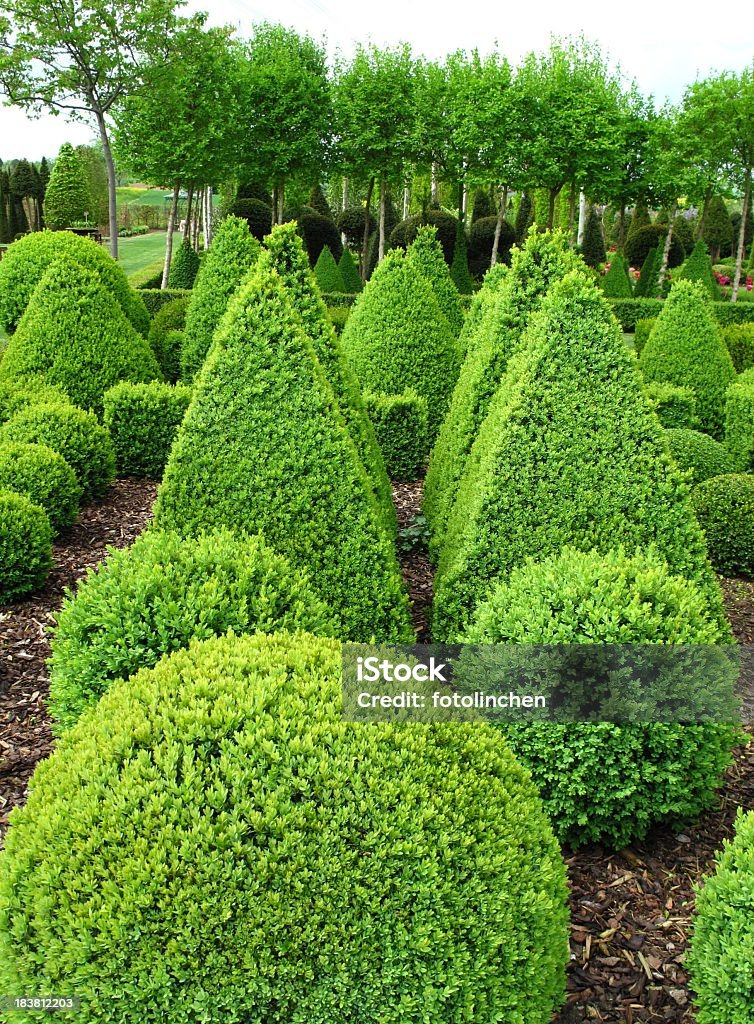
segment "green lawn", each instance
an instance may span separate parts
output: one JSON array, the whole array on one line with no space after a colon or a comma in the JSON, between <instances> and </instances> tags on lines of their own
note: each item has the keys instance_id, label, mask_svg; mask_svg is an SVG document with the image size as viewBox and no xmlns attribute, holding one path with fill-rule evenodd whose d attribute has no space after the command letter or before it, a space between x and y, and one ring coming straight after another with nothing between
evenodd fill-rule
<instances>
[{"instance_id":1,"label":"green lawn","mask_svg":"<svg viewBox=\"0 0 754 1024\"><path fill-rule=\"evenodd\" d=\"M165 249L166 233L154 231L146 235L128 237L119 239L119 261L127 276L149 265L164 259ZM180 235L177 231L174 235L174 252L180 243Z\"/></svg>"},{"instance_id":2,"label":"green lawn","mask_svg":"<svg viewBox=\"0 0 754 1024\"><path fill-rule=\"evenodd\" d=\"M166 209L169 205L169 200L165 200L165 196L169 194L168 190L158 189L151 189L128 187L120 187L116 189L118 207L131 204L154 206Z\"/></svg>"}]
</instances>

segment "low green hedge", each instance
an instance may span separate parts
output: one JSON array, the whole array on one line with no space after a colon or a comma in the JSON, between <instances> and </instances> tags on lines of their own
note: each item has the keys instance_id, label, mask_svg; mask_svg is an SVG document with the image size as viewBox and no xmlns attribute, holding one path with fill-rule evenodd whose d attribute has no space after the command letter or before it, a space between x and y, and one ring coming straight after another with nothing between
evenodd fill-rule
<instances>
[{"instance_id":1,"label":"low green hedge","mask_svg":"<svg viewBox=\"0 0 754 1024\"><path fill-rule=\"evenodd\" d=\"M692 502L696 516L705 534L710 560L717 571L729 576L736 575L754 578L754 476L745 474L728 474L712 478L698 485L692 492Z\"/></svg>"},{"instance_id":2,"label":"low green hedge","mask_svg":"<svg viewBox=\"0 0 754 1024\"><path fill-rule=\"evenodd\" d=\"M0 603L4 604L22 597L43 586L52 564L52 530L48 516L42 507L33 503L27 496L8 490L0 490Z\"/></svg>"},{"instance_id":3,"label":"low green hedge","mask_svg":"<svg viewBox=\"0 0 754 1024\"><path fill-rule=\"evenodd\" d=\"M398 395L364 392L364 402L381 450L387 471L391 479L402 481L416 480L420 476L426 456L427 446L428 413L426 400L410 387Z\"/></svg>"},{"instance_id":4,"label":"low green hedge","mask_svg":"<svg viewBox=\"0 0 754 1024\"><path fill-rule=\"evenodd\" d=\"M656 317L649 319L640 319L636 321L634 333L634 346L637 357L640 355L656 322Z\"/></svg>"},{"instance_id":5,"label":"low green hedge","mask_svg":"<svg viewBox=\"0 0 754 1024\"><path fill-rule=\"evenodd\" d=\"M733 472L735 468L735 461L728 448L708 435L692 429L667 429L667 437L671 453L676 464L680 469L691 473L691 484L697 484L713 477Z\"/></svg>"},{"instance_id":6,"label":"low green hedge","mask_svg":"<svg viewBox=\"0 0 754 1024\"><path fill-rule=\"evenodd\" d=\"M613 299L609 300L615 315L625 333L634 333L637 320L656 318L662 310L664 300L645 298ZM754 304L747 304L732 303L725 301L717 301L712 304L715 316L719 324L724 327L731 324L754 323Z\"/></svg>"},{"instance_id":7,"label":"low green hedge","mask_svg":"<svg viewBox=\"0 0 754 1024\"><path fill-rule=\"evenodd\" d=\"M737 470L744 471L754 468L754 373L749 380L745 374L727 388L725 410L725 443L734 456Z\"/></svg>"},{"instance_id":8,"label":"low green hedge","mask_svg":"<svg viewBox=\"0 0 754 1024\"><path fill-rule=\"evenodd\" d=\"M106 392L104 398L104 421L112 437L118 474L122 476L129 475L160 480L174 439L191 399L191 390L181 385L171 385L158 382L139 384L121 382Z\"/></svg>"},{"instance_id":9,"label":"low green hedge","mask_svg":"<svg viewBox=\"0 0 754 1024\"><path fill-rule=\"evenodd\" d=\"M351 311L351 308L347 306L341 306L339 307L328 307L327 311L329 320L338 335L342 333Z\"/></svg>"},{"instance_id":10,"label":"low green hedge","mask_svg":"<svg viewBox=\"0 0 754 1024\"><path fill-rule=\"evenodd\" d=\"M151 323L148 339L166 380L170 383L175 383L180 375L181 346L182 333L185 326L186 316L189 299L188 295L167 303L155 313ZM176 337L175 332L180 332L180 336Z\"/></svg>"},{"instance_id":11,"label":"low green hedge","mask_svg":"<svg viewBox=\"0 0 754 1024\"><path fill-rule=\"evenodd\" d=\"M334 292L322 293L322 297L326 305L330 308L345 307L351 307L359 296L358 293Z\"/></svg>"},{"instance_id":12,"label":"low green hedge","mask_svg":"<svg viewBox=\"0 0 754 1024\"><path fill-rule=\"evenodd\" d=\"M5 441L0 443L0 488L15 491L26 496L31 502L42 507L48 515L53 532L57 533L74 522L77 517L82 490L73 470L63 457L45 445Z\"/></svg>"},{"instance_id":13,"label":"low green hedge","mask_svg":"<svg viewBox=\"0 0 754 1024\"><path fill-rule=\"evenodd\" d=\"M696 399L692 389L660 381L653 381L646 385L647 393L663 426L667 428L693 428L696 423Z\"/></svg>"},{"instance_id":14,"label":"low green hedge","mask_svg":"<svg viewBox=\"0 0 754 1024\"><path fill-rule=\"evenodd\" d=\"M741 373L754 366L754 323L728 325L724 330L724 339L737 373Z\"/></svg>"},{"instance_id":15,"label":"low green hedge","mask_svg":"<svg viewBox=\"0 0 754 1024\"><path fill-rule=\"evenodd\" d=\"M177 299L190 296L192 290L182 289L168 289L162 290L158 288L150 289L139 289L138 293L149 313L150 317L154 317L156 314L164 305Z\"/></svg>"}]
</instances>

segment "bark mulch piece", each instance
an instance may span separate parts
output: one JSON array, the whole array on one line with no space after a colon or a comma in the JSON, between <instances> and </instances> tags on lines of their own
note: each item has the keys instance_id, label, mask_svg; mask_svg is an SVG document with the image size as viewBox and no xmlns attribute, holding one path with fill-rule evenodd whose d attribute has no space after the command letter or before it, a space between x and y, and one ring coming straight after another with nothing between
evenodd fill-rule
<instances>
[{"instance_id":1,"label":"bark mulch piece","mask_svg":"<svg viewBox=\"0 0 754 1024\"><path fill-rule=\"evenodd\" d=\"M7 827L7 818L12 807L24 801L29 778L38 762L51 752L52 738L45 702L48 691L48 675L45 663L50 651L48 631L62 602L65 587L73 587L89 568L105 559L107 545L122 548L133 542L149 521L158 484L147 480L124 478L115 482L100 503L83 508L75 524L58 537L53 552L54 565L44 590L28 598L0 609L0 842Z\"/></svg>"}]
</instances>

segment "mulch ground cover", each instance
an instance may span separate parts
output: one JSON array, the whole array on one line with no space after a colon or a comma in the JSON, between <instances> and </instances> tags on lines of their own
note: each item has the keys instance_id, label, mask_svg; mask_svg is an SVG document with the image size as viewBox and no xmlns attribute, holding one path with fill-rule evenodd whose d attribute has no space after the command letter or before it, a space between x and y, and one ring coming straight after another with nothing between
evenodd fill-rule
<instances>
[{"instance_id":1,"label":"mulch ground cover","mask_svg":"<svg viewBox=\"0 0 754 1024\"><path fill-rule=\"evenodd\" d=\"M571 888L571 961L568 973L568 1002L557 1018L557 1023L666 1021L687 1024L694 1020L684 962L694 902L694 884L708 872L724 838L731 837L737 807L754 808L754 739L737 751L715 808L680 834L657 828L647 840L613 854L593 845L575 853L565 849ZM0 843L10 810L25 800L28 781L38 761L50 754L53 742L45 706L48 681L45 663L50 651L48 632L65 591L105 557L107 546L125 547L135 539L149 521L157 486L149 481L126 479L118 481L100 504L83 509L77 523L59 539L54 552L55 566L44 592L0 610ZM427 642L432 591L432 570L422 542L423 526L416 523L421 501L421 483L395 484L394 496L399 522L399 555L412 603L419 642ZM741 580L722 580L726 604L736 638L741 643L754 643L754 583Z\"/></svg>"}]
</instances>

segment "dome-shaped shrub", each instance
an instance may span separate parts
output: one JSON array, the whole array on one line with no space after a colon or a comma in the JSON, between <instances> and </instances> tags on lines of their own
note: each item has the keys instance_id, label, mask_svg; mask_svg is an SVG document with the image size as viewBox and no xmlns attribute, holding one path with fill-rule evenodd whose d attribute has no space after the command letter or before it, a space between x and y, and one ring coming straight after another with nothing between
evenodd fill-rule
<instances>
[{"instance_id":1,"label":"dome-shaped shrub","mask_svg":"<svg viewBox=\"0 0 754 1024\"><path fill-rule=\"evenodd\" d=\"M62 258L72 261L96 273L102 285L116 298L127 318L139 333L146 337L150 322L149 315L140 296L129 284L123 269L101 246L91 240L66 231L43 231L30 233L12 244L7 250L0 264L0 325L10 333L15 329L31 299L36 287L54 262Z\"/></svg>"},{"instance_id":2,"label":"dome-shaped shrub","mask_svg":"<svg viewBox=\"0 0 754 1024\"><path fill-rule=\"evenodd\" d=\"M61 387L74 404L101 414L103 393L120 380L147 381L161 377L159 367L146 339L136 332L109 291L103 286L97 274L72 260L63 257L47 271L37 287L9 344L0 367L0 378L19 380L37 374L42 375L45 382Z\"/></svg>"},{"instance_id":3,"label":"dome-shaped shrub","mask_svg":"<svg viewBox=\"0 0 754 1024\"><path fill-rule=\"evenodd\" d=\"M185 329L181 354L181 375L187 380L191 380L201 367L209 351L215 331L226 310L231 297L259 256L260 248L258 241L249 231L246 222L238 217L227 217L221 222L202 264L189 300L185 316Z\"/></svg>"},{"instance_id":4,"label":"dome-shaped shrub","mask_svg":"<svg viewBox=\"0 0 754 1024\"><path fill-rule=\"evenodd\" d=\"M698 415L701 429L718 439L722 438L725 397L726 390L735 377L735 370L709 300L702 285L689 281L680 281L673 286L640 356L640 367L647 381L663 381L691 388L696 395Z\"/></svg>"},{"instance_id":5,"label":"dome-shaped shrub","mask_svg":"<svg viewBox=\"0 0 754 1024\"><path fill-rule=\"evenodd\" d=\"M625 256L633 267L642 266L650 251L664 245L667 232L667 225L655 224L649 224L634 231L630 231L625 246ZM673 232L671 239L668 264L671 269L680 265L684 260L686 254L682 244ZM655 278L659 274L660 264L657 261ZM651 291L644 294L653 294Z\"/></svg>"},{"instance_id":6,"label":"dome-shaped shrub","mask_svg":"<svg viewBox=\"0 0 754 1024\"><path fill-rule=\"evenodd\" d=\"M62 456L45 445L16 442L1 442L0 447L0 489L12 490L24 495L33 503L42 507L47 514L54 533L72 524L76 520L81 494L81 488L72 469Z\"/></svg>"},{"instance_id":7,"label":"dome-shaped shrub","mask_svg":"<svg viewBox=\"0 0 754 1024\"><path fill-rule=\"evenodd\" d=\"M662 425L670 429L693 429L696 422L696 399L694 393L689 388L685 388L664 382L652 382L646 386L646 392ZM708 435L702 435L713 441Z\"/></svg>"},{"instance_id":8,"label":"dome-shaped shrub","mask_svg":"<svg viewBox=\"0 0 754 1024\"><path fill-rule=\"evenodd\" d=\"M729 575L754 576L754 476L743 474L728 474L711 478L700 484L692 492L692 503L698 520L706 537L710 559L713 565L719 572Z\"/></svg>"},{"instance_id":9,"label":"dome-shaped shrub","mask_svg":"<svg viewBox=\"0 0 754 1024\"><path fill-rule=\"evenodd\" d=\"M44 404L69 404L69 400L63 391L56 386L44 384L41 378L30 380L10 380L0 381L0 424L4 423L21 410L33 405Z\"/></svg>"},{"instance_id":10,"label":"dome-shaped shrub","mask_svg":"<svg viewBox=\"0 0 754 1024\"><path fill-rule=\"evenodd\" d=\"M183 541L174 533L146 532L129 549L111 549L107 560L89 573L74 593L70 591L60 612L52 646L50 710L60 732L70 727L87 707L96 702L115 680L127 678L142 668L153 667L163 655L187 647L192 639L204 639L231 631L237 634L305 631L322 636L334 636L332 616L315 596L306 574L291 565L257 538L220 531Z\"/></svg>"},{"instance_id":11,"label":"dome-shaped shrub","mask_svg":"<svg viewBox=\"0 0 754 1024\"><path fill-rule=\"evenodd\" d=\"M235 201L232 211L234 217L244 220L251 235L260 242L271 229L272 223L272 209L270 204L258 198L240 198Z\"/></svg>"},{"instance_id":12,"label":"dome-shaped shrub","mask_svg":"<svg viewBox=\"0 0 754 1024\"><path fill-rule=\"evenodd\" d=\"M690 984L697 996L696 1021L700 1024L744 1024L754 1018L754 972L752 965L754 958L754 812L745 813L739 808L734 841L723 840L723 850L717 855L714 874L705 880L696 898L696 911L690 948L684 964L690 972Z\"/></svg>"},{"instance_id":13,"label":"dome-shaped shrub","mask_svg":"<svg viewBox=\"0 0 754 1024\"><path fill-rule=\"evenodd\" d=\"M188 290L192 288L200 266L199 256L189 241L185 238L181 243L172 261L170 268L168 285L169 289L181 289Z\"/></svg>"},{"instance_id":14,"label":"dome-shaped shrub","mask_svg":"<svg viewBox=\"0 0 754 1024\"><path fill-rule=\"evenodd\" d=\"M691 472L691 482L697 484L712 477L733 472L735 468L733 457L726 447L707 435L692 429L669 429L666 434L673 459L680 469Z\"/></svg>"},{"instance_id":15,"label":"dome-shaped shrub","mask_svg":"<svg viewBox=\"0 0 754 1024\"><path fill-rule=\"evenodd\" d=\"M427 211L425 215L414 215L398 223L390 233L389 242L391 248L399 247L405 249L415 240L418 230L424 225L433 225L437 231L437 236L443 251L444 259L449 266L452 262L456 238L457 218L443 210L436 210L432 209Z\"/></svg>"},{"instance_id":16,"label":"dome-shaped shrub","mask_svg":"<svg viewBox=\"0 0 754 1024\"><path fill-rule=\"evenodd\" d=\"M497 216L480 218L473 223L469 234L468 253L469 269L473 277L482 277L490 267L495 233L497 226ZM507 221L503 221L498 246L498 252L497 261L505 264L510 261L510 252L516 241L515 230Z\"/></svg>"},{"instance_id":17,"label":"dome-shaped shrub","mask_svg":"<svg viewBox=\"0 0 754 1024\"><path fill-rule=\"evenodd\" d=\"M0 864L0 987L7 992L70 991L80 996L88 1022L112 1022L115 1002L121 1024L181 1024L198 1019L229 1024L329 1021L341 1024L416 1024L472 1018L480 1024L546 1024L564 996L564 965L568 955L565 868L531 782L493 729L456 723L426 727L382 723L365 727L342 721L340 645L333 641L278 635L206 640L113 687L36 770L27 806L14 812Z\"/></svg>"},{"instance_id":18,"label":"dome-shaped shrub","mask_svg":"<svg viewBox=\"0 0 754 1024\"><path fill-rule=\"evenodd\" d=\"M355 247L359 248L362 246L365 226L366 210L364 206L347 208L337 217L337 226L340 232L344 234L348 242ZM370 211L369 220L369 235L378 227Z\"/></svg>"},{"instance_id":19,"label":"dome-shaped shrub","mask_svg":"<svg viewBox=\"0 0 754 1024\"><path fill-rule=\"evenodd\" d=\"M427 400L429 444L434 441L448 406L458 373L459 363L452 333L430 287L400 250L389 253L379 265L362 295L358 299L342 333L342 344L363 388L377 393L398 394L410 386Z\"/></svg>"},{"instance_id":20,"label":"dome-shaped shrub","mask_svg":"<svg viewBox=\"0 0 754 1024\"><path fill-rule=\"evenodd\" d=\"M301 214L297 219L298 232L303 240L311 265L315 264L325 246L329 247L335 260L339 260L342 253L342 242L337 228L333 220L315 212Z\"/></svg>"},{"instance_id":21,"label":"dome-shaped shrub","mask_svg":"<svg viewBox=\"0 0 754 1024\"><path fill-rule=\"evenodd\" d=\"M575 846L588 842L606 842L617 849L645 835L652 824L662 822L677 824L696 815L713 802L715 787L719 785L736 735L733 727L721 724L688 725L656 724L573 723L532 723L501 726L517 757L531 769L559 838ZM652 551L630 556L619 550L599 554L566 548L556 555L515 569L478 610L464 640L476 644L715 644L727 641L726 633L711 615L706 594L692 582L670 574L666 564Z\"/></svg>"},{"instance_id":22,"label":"dome-shaped shrub","mask_svg":"<svg viewBox=\"0 0 754 1024\"><path fill-rule=\"evenodd\" d=\"M189 301L191 297L187 295L167 303L158 310L151 323L148 339L165 378L169 383L175 383L180 375L180 366L182 343L179 348L175 345L176 340L182 340ZM175 339L175 332L181 332L180 339Z\"/></svg>"},{"instance_id":23,"label":"dome-shaped shrub","mask_svg":"<svg viewBox=\"0 0 754 1024\"><path fill-rule=\"evenodd\" d=\"M335 260L329 246L325 246L321 251L314 267L314 273L319 288L322 293L342 293L347 290L338 264Z\"/></svg>"},{"instance_id":24,"label":"dome-shaped shrub","mask_svg":"<svg viewBox=\"0 0 754 1024\"><path fill-rule=\"evenodd\" d=\"M419 227L415 239L407 250L407 261L428 283L442 312L446 318L454 336L458 336L463 325L464 319L459 300L458 292L451 278L448 267L444 260L442 248L438 240L436 227L430 225Z\"/></svg>"},{"instance_id":25,"label":"dome-shaped shrub","mask_svg":"<svg viewBox=\"0 0 754 1024\"><path fill-rule=\"evenodd\" d=\"M108 430L102 426L94 415L70 405L55 404L32 405L16 413L0 430L0 441L12 441L44 444L60 454L72 468L82 489L81 500L86 503L103 494L115 477L115 454Z\"/></svg>"},{"instance_id":26,"label":"dome-shaped shrub","mask_svg":"<svg viewBox=\"0 0 754 1024\"><path fill-rule=\"evenodd\" d=\"M52 530L48 516L42 507L32 502L27 496L13 491L0 489L0 605L17 599L43 586L52 563Z\"/></svg>"}]
</instances>

